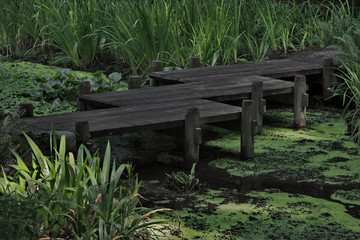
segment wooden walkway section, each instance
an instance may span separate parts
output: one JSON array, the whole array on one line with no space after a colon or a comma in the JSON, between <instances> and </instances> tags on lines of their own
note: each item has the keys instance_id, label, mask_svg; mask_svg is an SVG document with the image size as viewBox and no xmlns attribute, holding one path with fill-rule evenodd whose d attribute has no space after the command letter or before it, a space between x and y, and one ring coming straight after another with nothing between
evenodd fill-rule
<instances>
[{"instance_id":1,"label":"wooden walkway section","mask_svg":"<svg viewBox=\"0 0 360 240\"><path fill-rule=\"evenodd\" d=\"M241 108L229 105L206 100L196 99L178 102L167 102L159 104L133 106L110 108L64 114L24 118L21 121L24 125L26 132L42 133L47 133L51 130L53 125L55 131L70 131L74 133L76 122L89 121L89 130L91 137L99 137L127 133L183 127L186 113L189 107L195 107L199 109L200 115L200 123L209 123L240 119L241 115Z\"/></svg>"},{"instance_id":2,"label":"wooden walkway section","mask_svg":"<svg viewBox=\"0 0 360 240\"><path fill-rule=\"evenodd\" d=\"M264 96L267 96L292 93L294 88L294 83L292 82L257 76L248 76L229 79L225 81L209 80L211 81L161 86L149 88L132 89L127 91L122 91L105 93L81 95L79 100L93 107L110 107L123 106L146 105L178 101L184 101L190 99L205 99L219 102L223 102L233 100L237 100L246 99L251 97L251 88L253 82L263 82L263 92Z\"/></svg>"},{"instance_id":3,"label":"wooden walkway section","mask_svg":"<svg viewBox=\"0 0 360 240\"><path fill-rule=\"evenodd\" d=\"M80 142L86 142L90 137L98 137L126 133L175 128L184 128L184 161L185 167L189 167L199 159L199 146L201 142L201 134L200 123L212 123L238 119L241 124L241 159L248 159L254 157L254 137L257 133L261 133L262 118L265 107L265 97L289 95L293 96L295 117L294 121L296 128L305 126L306 107L308 102L306 91L305 75L322 74L330 77L330 73L324 74L324 67L319 64L313 64L289 60L273 60L271 61L225 66L208 67L174 71L158 72L153 72L150 76L157 81L168 85L146 88L140 88L139 79L132 76L131 80L136 80L135 84L130 81L128 86L135 86L139 88L125 91L90 94L90 83L84 83L79 86L79 110L89 110L72 113L39 117L30 117L22 118L21 122L25 127L25 131L37 133L49 132L53 127L55 131L70 131L79 133ZM242 106L234 106L222 103L234 100L242 100ZM273 77L296 77L294 82L276 79ZM31 106L24 108L31 112ZM32 115L28 111L27 116Z\"/></svg>"},{"instance_id":4,"label":"wooden walkway section","mask_svg":"<svg viewBox=\"0 0 360 240\"><path fill-rule=\"evenodd\" d=\"M231 79L237 79L244 76L254 76L252 75L264 76L274 78L293 77L297 75L309 75L322 74L323 70L322 64L314 63L309 63L286 59L281 59L279 60L274 60L259 62L219 66L199 68L171 71L154 72L150 74L150 77L158 81L162 84L168 84L192 82L215 80L222 82Z\"/></svg>"}]
</instances>

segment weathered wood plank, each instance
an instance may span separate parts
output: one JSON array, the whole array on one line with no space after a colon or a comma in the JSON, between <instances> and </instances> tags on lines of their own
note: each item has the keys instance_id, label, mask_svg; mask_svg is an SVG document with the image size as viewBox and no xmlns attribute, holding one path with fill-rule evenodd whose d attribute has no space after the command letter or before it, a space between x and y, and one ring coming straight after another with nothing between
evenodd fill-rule
<instances>
[{"instance_id":1,"label":"weathered wood plank","mask_svg":"<svg viewBox=\"0 0 360 240\"><path fill-rule=\"evenodd\" d=\"M269 96L277 94L281 94L292 93L294 84L291 82L264 77L256 76L248 76L242 78L230 79L225 82L213 81L201 82L164 86L160 86L156 88L146 88L128 91L83 95L80 100L89 104L96 105L100 107L105 106L119 106L144 105L154 103L173 101L183 101L189 99L208 99L214 101L223 101L243 99L250 97L251 87L251 83L255 81L262 81L264 85L264 96Z\"/></svg>"},{"instance_id":2,"label":"weathered wood plank","mask_svg":"<svg viewBox=\"0 0 360 240\"><path fill-rule=\"evenodd\" d=\"M260 62L230 65L209 67L181 70L152 73L151 77L158 80L168 82L180 82L203 81L209 78L221 80L219 76L230 75L248 76L253 75L269 76L273 77L276 76L281 77L294 76L298 74L317 74L322 73L322 65L317 63L309 63L285 59L275 60Z\"/></svg>"},{"instance_id":3,"label":"weathered wood plank","mask_svg":"<svg viewBox=\"0 0 360 240\"><path fill-rule=\"evenodd\" d=\"M184 123L185 116L187 108L191 106L195 106L199 108L200 112L200 122L205 123L231 120L240 118L241 114L241 108L205 100L190 100L187 102L172 102L150 106L124 107L79 112L41 117L31 118L23 118L23 124L28 127L24 131L45 132L49 132L52 124L55 130L71 131L75 131L75 122L79 122L88 120L89 124L90 133L92 137L96 137L117 134L149 130L156 130L169 128L182 127Z\"/></svg>"}]
</instances>

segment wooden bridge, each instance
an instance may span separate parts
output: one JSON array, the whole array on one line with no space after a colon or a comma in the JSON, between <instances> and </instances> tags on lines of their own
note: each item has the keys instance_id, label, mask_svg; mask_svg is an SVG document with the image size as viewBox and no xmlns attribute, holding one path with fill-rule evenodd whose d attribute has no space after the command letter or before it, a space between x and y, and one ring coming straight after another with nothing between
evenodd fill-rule
<instances>
[{"instance_id":1,"label":"wooden bridge","mask_svg":"<svg viewBox=\"0 0 360 240\"><path fill-rule=\"evenodd\" d=\"M184 149L185 159L184 166L188 167L199 159L199 146L201 142L201 131L200 124L226 121L239 119L239 126L241 123L241 159L253 158L254 154L254 136L262 131L262 117L265 110L265 98L272 96L279 96L292 95L294 100L294 122L296 127L305 127L305 116L308 97L306 90L305 75L311 75L322 74L323 85L330 86L333 68L320 64L308 63L289 60L272 60L263 62L199 68L173 71L158 71L163 68L158 60L153 62L152 85L157 87L140 88L140 77L131 77L129 81L129 90L125 91L90 94L90 83L82 82L79 87L79 112L38 117L31 117L32 106L23 103L21 108L25 109L24 117L20 120L26 126L25 130L29 132L49 132L52 126L55 131L74 131L78 133L80 142L88 142L90 137L96 137L149 130L156 130L174 128L184 128ZM223 103L232 100L243 100L241 107ZM295 77L295 82L276 79L273 77ZM192 66L197 67L195 63L199 59L194 58Z\"/></svg>"}]
</instances>

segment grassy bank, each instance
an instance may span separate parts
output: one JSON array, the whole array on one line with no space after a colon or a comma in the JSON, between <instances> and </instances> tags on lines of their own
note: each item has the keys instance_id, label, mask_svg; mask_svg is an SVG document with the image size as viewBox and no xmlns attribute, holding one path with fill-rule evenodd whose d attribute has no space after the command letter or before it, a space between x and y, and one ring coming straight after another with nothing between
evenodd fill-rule
<instances>
[{"instance_id":1,"label":"grassy bank","mask_svg":"<svg viewBox=\"0 0 360 240\"><path fill-rule=\"evenodd\" d=\"M175 1L155 0L115 1L109 0L65 1L39 0L33 1L25 0L7 1L0 1L3 7L0 13L0 51L5 55L21 57L27 55L43 53L50 61L59 53L71 60L75 67L85 68L103 61L116 61L130 65L133 72L149 69L152 60L157 59L163 61L166 65L183 67L188 65L189 56L200 56L203 65L227 64L246 60L255 61L263 60L270 49L277 49L284 53L301 50L308 46L314 45L322 47L341 42L336 38L347 35L352 37L358 26L359 19L351 1L341 1L336 4L330 2L316 3L309 1L263 1L213 0L203 1L195 0Z\"/></svg>"}]
</instances>

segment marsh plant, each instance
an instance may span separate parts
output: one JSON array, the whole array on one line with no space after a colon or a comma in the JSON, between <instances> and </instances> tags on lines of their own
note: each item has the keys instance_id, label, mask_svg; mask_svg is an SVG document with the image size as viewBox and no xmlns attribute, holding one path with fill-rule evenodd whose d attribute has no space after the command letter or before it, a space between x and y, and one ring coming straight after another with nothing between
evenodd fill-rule
<instances>
[{"instance_id":1,"label":"marsh plant","mask_svg":"<svg viewBox=\"0 0 360 240\"><path fill-rule=\"evenodd\" d=\"M18 149L19 147L19 138L17 138L16 121L16 117L6 116L5 115L4 119L0 119L0 166L3 166L5 162L9 159L10 152L9 149Z\"/></svg>"},{"instance_id":2,"label":"marsh plant","mask_svg":"<svg viewBox=\"0 0 360 240\"><path fill-rule=\"evenodd\" d=\"M48 54L61 51L78 67L84 67L95 64L102 56L110 57L115 60L130 65L134 73L148 69L153 59L161 60L168 66L187 67L190 56L200 56L203 65L229 64L244 61L263 61L270 49L279 50L284 53L301 50L312 45L324 47L338 43L337 38L349 33L356 24L357 17L352 0L345 0L335 4L327 2L314 4L310 1L281 1L269 0L263 1L249 0L189 0L177 1L155 0L127 0L123 1L101 0L71 1L55 0L15 0L11 1L0 0L0 52L12 56L17 52L30 52L37 47Z\"/></svg>"},{"instance_id":3,"label":"marsh plant","mask_svg":"<svg viewBox=\"0 0 360 240\"><path fill-rule=\"evenodd\" d=\"M53 148L51 157L44 156L37 145L26 134L25 136L32 150L32 165L30 169L16 152L12 152L17 160L17 164L11 166L17 171L13 176L7 176L3 170L0 179L1 207L5 205L9 207L15 205L14 211L23 211L27 214L22 220L30 220L25 223L16 218L9 219L18 224L25 224L21 226L30 234L41 236L84 239L133 239L142 231L159 222L149 222L145 221L151 214L170 209L162 209L147 211L139 206L139 200L142 196L138 193L139 183L136 177L132 176L131 166L124 164L116 166L115 160L111 161L110 145L108 143L103 159L92 155L84 146L80 146L76 156L72 153L66 154L65 139L63 135L58 148L55 140L50 143ZM5 233L8 229L5 220L6 215L2 215L0 219L0 231ZM31 213L25 211L29 207L35 210ZM7 211L4 214L13 214ZM17 234L16 231L8 233Z\"/></svg>"},{"instance_id":4,"label":"marsh plant","mask_svg":"<svg viewBox=\"0 0 360 240\"><path fill-rule=\"evenodd\" d=\"M106 92L115 90L120 88L120 84L121 76L111 80L106 77L101 71L99 71L88 76L83 76L85 75L75 73L69 69L63 69L51 77L41 77L34 80L37 90L28 91L28 94L35 100L42 102L46 101L48 102L52 102L52 108L61 107L77 106L78 86L81 81L87 81L90 83L92 92Z\"/></svg>"},{"instance_id":5,"label":"marsh plant","mask_svg":"<svg viewBox=\"0 0 360 240\"><path fill-rule=\"evenodd\" d=\"M167 184L168 188L181 192L190 193L199 187L199 180L195 175L195 171L196 163L194 163L191 169L190 174L187 174L182 171L177 172L173 172L170 174L166 173L167 179Z\"/></svg>"},{"instance_id":6,"label":"marsh plant","mask_svg":"<svg viewBox=\"0 0 360 240\"><path fill-rule=\"evenodd\" d=\"M360 28L358 28L353 30L353 34L358 37L354 39L348 35L338 39L342 40L342 48L346 55L344 58L340 58L339 60L341 64L340 69L341 73L337 76L342 80L335 88L335 95L339 95L342 97L344 109L347 118L350 124L349 124L352 134L352 135L357 142L360 143L360 118L359 120L360 112L360 39Z\"/></svg>"}]
</instances>

